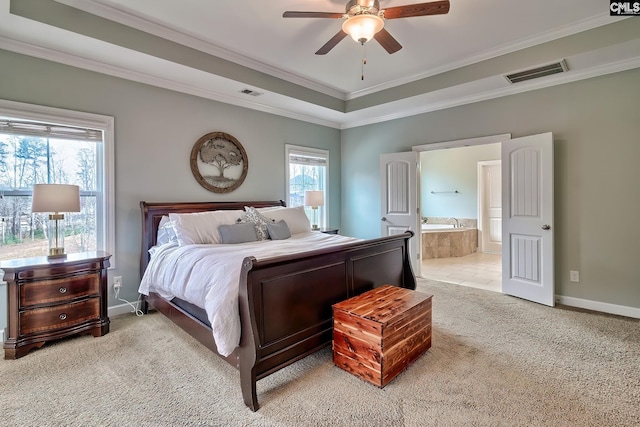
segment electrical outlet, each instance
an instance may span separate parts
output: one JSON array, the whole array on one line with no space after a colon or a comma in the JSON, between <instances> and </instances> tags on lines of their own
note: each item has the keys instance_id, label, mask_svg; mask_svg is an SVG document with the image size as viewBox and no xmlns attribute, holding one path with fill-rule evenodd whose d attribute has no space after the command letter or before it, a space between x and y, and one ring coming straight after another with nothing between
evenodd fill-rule
<instances>
[{"instance_id":1,"label":"electrical outlet","mask_svg":"<svg viewBox=\"0 0 640 427\"><path fill-rule=\"evenodd\" d=\"M570 281L575 282L579 282L579 271L572 271L574 270L570 271Z\"/></svg>"},{"instance_id":2,"label":"electrical outlet","mask_svg":"<svg viewBox=\"0 0 640 427\"><path fill-rule=\"evenodd\" d=\"M113 280L113 286L115 290L120 289L120 288L122 285L122 276L115 276Z\"/></svg>"}]
</instances>

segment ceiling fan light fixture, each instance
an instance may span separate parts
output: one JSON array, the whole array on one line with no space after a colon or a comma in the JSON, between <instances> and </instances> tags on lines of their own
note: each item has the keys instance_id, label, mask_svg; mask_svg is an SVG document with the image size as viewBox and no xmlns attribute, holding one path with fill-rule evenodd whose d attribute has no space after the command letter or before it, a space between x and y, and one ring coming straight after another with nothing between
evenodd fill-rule
<instances>
[{"instance_id":1,"label":"ceiling fan light fixture","mask_svg":"<svg viewBox=\"0 0 640 427\"><path fill-rule=\"evenodd\" d=\"M354 41L364 44L375 36L376 33L383 29L384 25L383 19L376 15L370 14L359 14L357 15L351 16L342 24L342 29L345 33L349 34Z\"/></svg>"}]
</instances>

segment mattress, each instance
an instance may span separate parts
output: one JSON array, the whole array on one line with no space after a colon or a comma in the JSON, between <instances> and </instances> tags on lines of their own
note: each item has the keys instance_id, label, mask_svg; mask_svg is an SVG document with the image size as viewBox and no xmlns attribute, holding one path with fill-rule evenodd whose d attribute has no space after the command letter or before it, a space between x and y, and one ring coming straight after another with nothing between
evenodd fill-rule
<instances>
[{"instance_id":1,"label":"mattress","mask_svg":"<svg viewBox=\"0 0 640 427\"><path fill-rule=\"evenodd\" d=\"M353 243L361 240L352 237L314 232L305 232L292 235L288 240L267 240L237 244L209 244L180 246L175 243L170 243L154 248L150 251L152 255L140 284L139 292L144 295L154 292L169 301L176 297L205 310L218 351L223 356L229 355L239 344L241 332L238 300L239 284L242 262L247 257L255 257L258 261Z\"/></svg>"}]
</instances>

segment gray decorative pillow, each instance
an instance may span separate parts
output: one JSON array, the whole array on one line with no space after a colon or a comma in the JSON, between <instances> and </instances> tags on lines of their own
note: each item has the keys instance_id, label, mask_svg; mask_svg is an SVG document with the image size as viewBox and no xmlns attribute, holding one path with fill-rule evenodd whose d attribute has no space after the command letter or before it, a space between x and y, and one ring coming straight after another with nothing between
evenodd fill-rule
<instances>
[{"instance_id":1,"label":"gray decorative pillow","mask_svg":"<svg viewBox=\"0 0 640 427\"><path fill-rule=\"evenodd\" d=\"M242 215L241 220L244 223L254 223L258 240L266 240L270 237L267 228L267 224L275 222L274 221L266 217L254 208L245 206L245 213Z\"/></svg>"},{"instance_id":2,"label":"gray decorative pillow","mask_svg":"<svg viewBox=\"0 0 640 427\"><path fill-rule=\"evenodd\" d=\"M256 233L256 227L251 223L236 223L238 224L220 225L218 228L221 238L221 243L226 244L232 244L250 242L259 240Z\"/></svg>"},{"instance_id":3,"label":"gray decorative pillow","mask_svg":"<svg viewBox=\"0 0 640 427\"><path fill-rule=\"evenodd\" d=\"M291 237L291 233L287 224L284 220L282 220L275 223L269 223L266 225L269 235L272 240L282 240L287 239Z\"/></svg>"}]
</instances>

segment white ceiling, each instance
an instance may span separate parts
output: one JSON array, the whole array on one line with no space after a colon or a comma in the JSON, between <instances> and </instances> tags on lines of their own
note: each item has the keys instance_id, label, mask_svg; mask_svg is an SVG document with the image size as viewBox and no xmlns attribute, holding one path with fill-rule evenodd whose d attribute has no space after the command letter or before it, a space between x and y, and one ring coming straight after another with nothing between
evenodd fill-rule
<instances>
[{"instance_id":1,"label":"white ceiling","mask_svg":"<svg viewBox=\"0 0 640 427\"><path fill-rule=\"evenodd\" d=\"M342 19L282 18L283 11L290 10L344 12L347 0L284 0L278 1L238 0L218 2L207 0L99 0L101 4L108 5L228 50L349 94L356 93L448 69L496 54L496 50L511 50L515 44L546 36L557 37L557 31L571 31L571 26L599 25L603 22L587 23L591 19L609 15L601 0L565 0L561 1L529 0L451 0L450 12L445 15L405 18L386 21L385 27L404 47L391 56L374 41L367 44L365 80L361 80L361 63L362 49L359 44L348 38L343 40L327 56L314 55L316 51L341 29ZM407 0L381 0L381 8L423 2Z\"/></svg>"},{"instance_id":2,"label":"white ceiling","mask_svg":"<svg viewBox=\"0 0 640 427\"><path fill-rule=\"evenodd\" d=\"M518 87L510 86L501 75L518 69L506 69L501 73L404 94L412 81L428 86L429 78L447 72L621 20L609 16L608 3L601 0L451 0L450 12L445 15L404 18L385 21L385 27L404 47L391 56L374 41L367 43L364 77L361 81L363 47L346 37L328 55L318 56L313 53L341 29L341 19L281 18L284 10L344 12L346 0L288 0L270 1L248 0L219 1L201 0L56 0L55 6L69 6L195 49L249 68L249 73L223 74L185 62L155 55L93 35L79 34L60 24L34 20L9 13L9 4L20 0L0 0L0 48L6 49L244 106L339 128L345 128L409 115L640 66L640 39L574 52L568 59L570 71L567 75L550 77ZM259 72L293 83L289 89L275 83L260 85L261 79L251 77L250 72ZM298 96L295 89L302 93L306 87L326 99L335 99L347 107L329 106L312 95ZM412 0L380 0L381 8L411 4ZM245 87L264 94L258 97L248 97L239 93ZM363 105L350 108L347 102L368 99ZM522 68L541 65L520 60ZM70 22L78 16L69 16Z\"/></svg>"}]
</instances>

